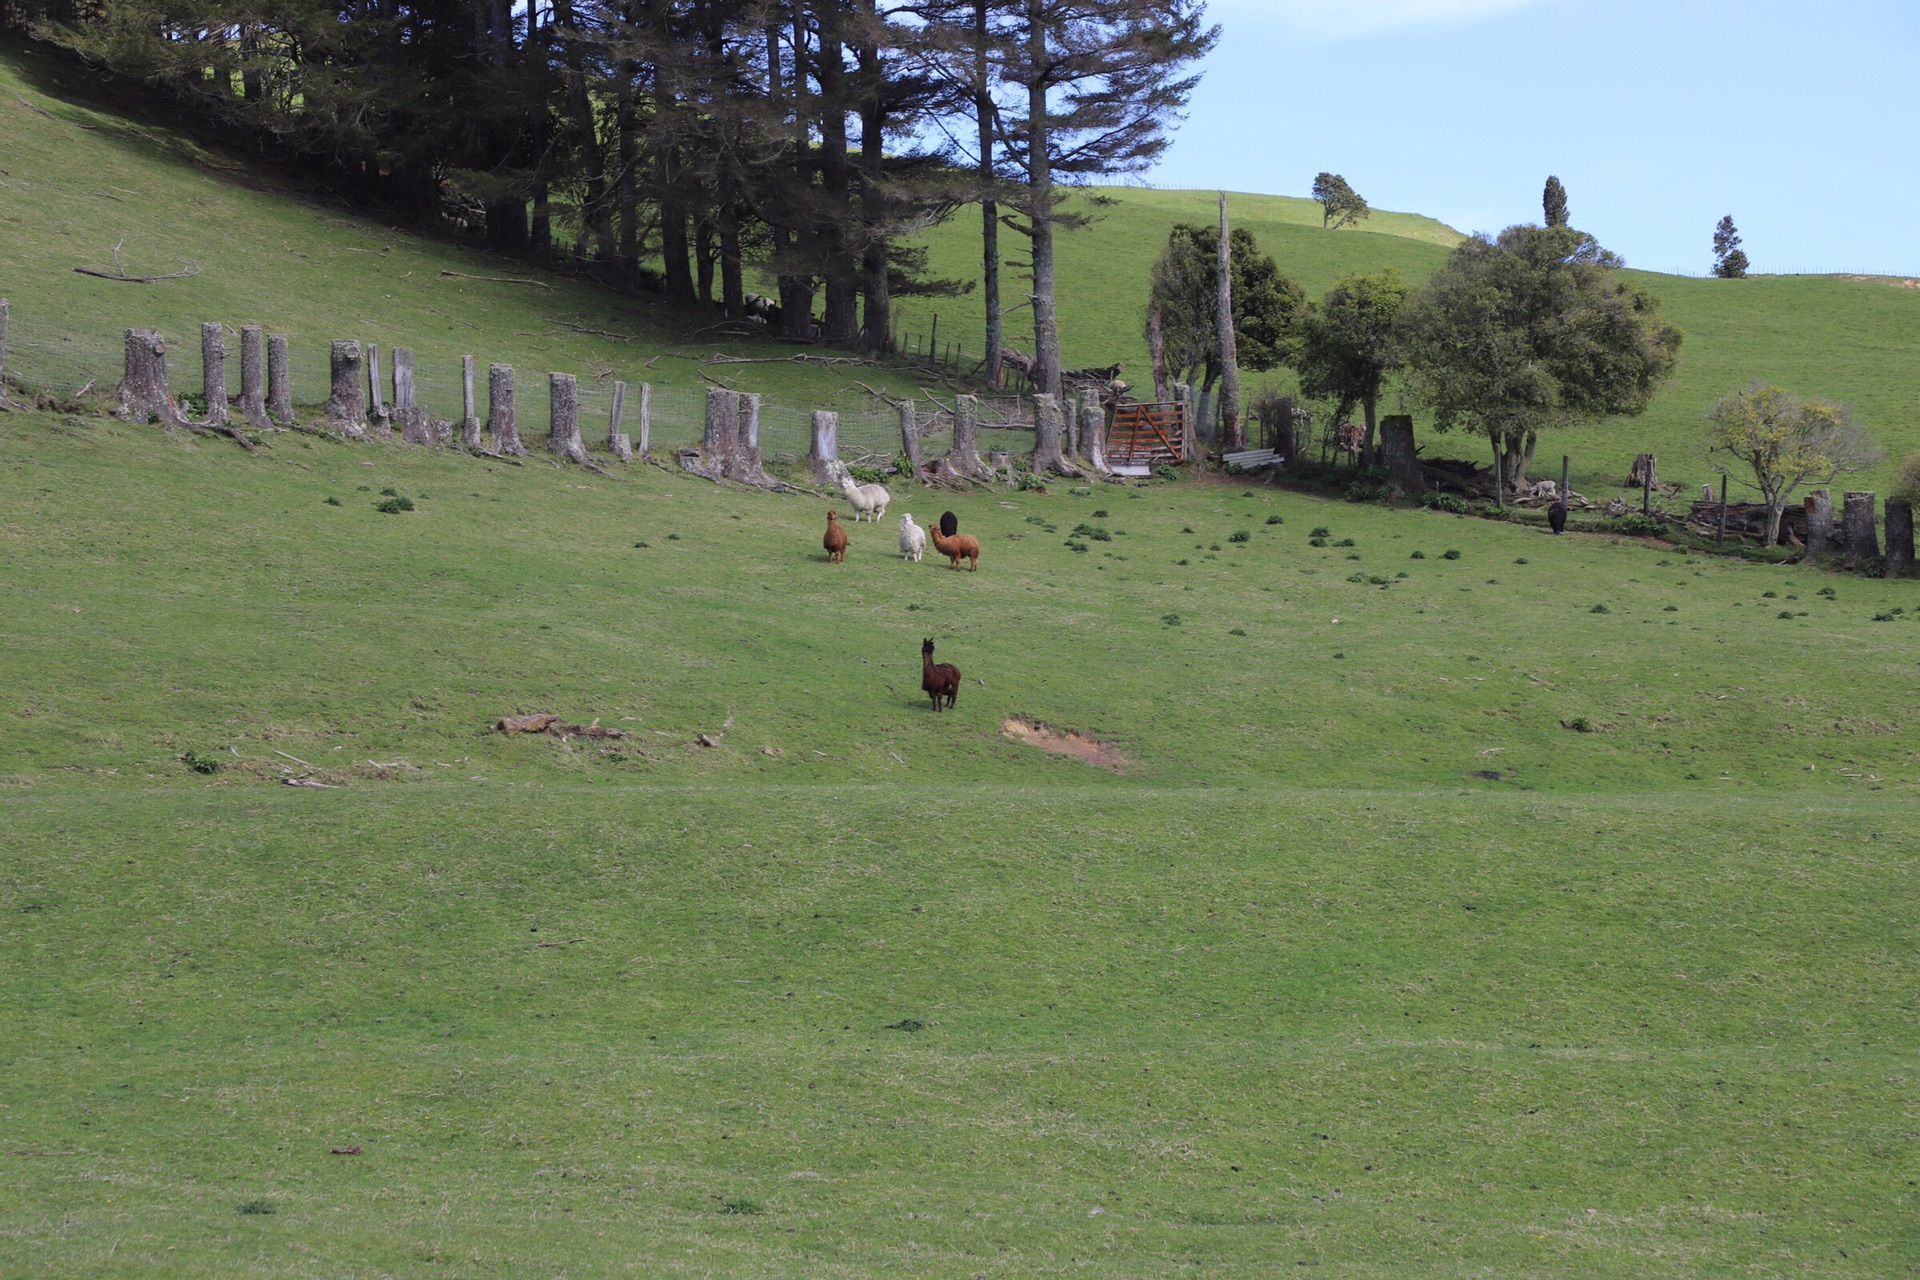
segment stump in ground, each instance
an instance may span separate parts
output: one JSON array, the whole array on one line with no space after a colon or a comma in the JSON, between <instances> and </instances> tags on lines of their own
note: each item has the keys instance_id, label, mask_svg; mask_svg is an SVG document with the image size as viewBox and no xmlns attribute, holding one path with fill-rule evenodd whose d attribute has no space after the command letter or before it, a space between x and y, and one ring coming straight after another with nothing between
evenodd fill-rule
<instances>
[{"instance_id":1,"label":"stump in ground","mask_svg":"<svg viewBox=\"0 0 1920 1280\"><path fill-rule=\"evenodd\" d=\"M1111 469L1106 458L1103 439L1106 422L1105 408L1097 397L1089 397L1082 401L1079 439L1085 459L1096 472L1102 475L1111 475Z\"/></svg>"},{"instance_id":2,"label":"stump in ground","mask_svg":"<svg viewBox=\"0 0 1920 1280\"><path fill-rule=\"evenodd\" d=\"M1649 489L1658 485L1656 454L1642 453L1635 456L1625 487Z\"/></svg>"},{"instance_id":3,"label":"stump in ground","mask_svg":"<svg viewBox=\"0 0 1920 1280\"><path fill-rule=\"evenodd\" d=\"M403 442L429 446L438 442L427 410L417 402L414 363L412 349L394 348L391 353L393 363L394 413L401 425Z\"/></svg>"},{"instance_id":4,"label":"stump in ground","mask_svg":"<svg viewBox=\"0 0 1920 1280\"><path fill-rule=\"evenodd\" d=\"M555 372L550 374L550 427L548 446L550 452L577 463L585 463L587 460L579 429L577 380L573 375Z\"/></svg>"},{"instance_id":5,"label":"stump in ground","mask_svg":"<svg viewBox=\"0 0 1920 1280\"><path fill-rule=\"evenodd\" d=\"M463 409L460 427L461 446L470 451L482 451L481 425L475 410L474 377L474 361L471 355L462 356Z\"/></svg>"},{"instance_id":6,"label":"stump in ground","mask_svg":"<svg viewBox=\"0 0 1920 1280\"><path fill-rule=\"evenodd\" d=\"M1397 498L1423 491L1424 482L1414 440L1412 417L1408 415L1387 415L1380 420L1380 452L1392 491Z\"/></svg>"},{"instance_id":7,"label":"stump in ground","mask_svg":"<svg viewBox=\"0 0 1920 1280\"><path fill-rule=\"evenodd\" d=\"M1036 417L1035 442L1030 468L1036 475L1044 476L1050 474L1078 478L1085 475L1062 455L1063 414L1059 400L1049 393L1038 393L1033 396Z\"/></svg>"},{"instance_id":8,"label":"stump in ground","mask_svg":"<svg viewBox=\"0 0 1920 1280\"><path fill-rule=\"evenodd\" d=\"M735 393L720 387L710 387L707 396L705 423L701 453L706 474L713 479L736 477L740 474L739 404Z\"/></svg>"},{"instance_id":9,"label":"stump in ground","mask_svg":"<svg viewBox=\"0 0 1920 1280\"><path fill-rule=\"evenodd\" d=\"M115 415L137 423L156 422L171 428L184 424L184 416L170 395L164 338L154 331L146 329L127 329L125 341L125 366L123 380L118 388Z\"/></svg>"},{"instance_id":10,"label":"stump in ground","mask_svg":"<svg viewBox=\"0 0 1920 1280\"><path fill-rule=\"evenodd\" d=\"M1004 474L1008 489L1014 488L1015 479L1011 453L1006 451L992 451L989 456L988 463L992 474L996 476Z\"/></svg>"},{"instance_id":11,"label":"stump in ground","mask_svg":"<svg viewBox=\"0 0 1920 1280\"><path fill-rule=\"evenodd\" d=\"M1806 554L1810 560L1817 561L1834 553L1840 544L1832 513L1830 491L1824 488L1810 491L1803 501L1807 528Z\"/></svg>"},{"instance_id":12,"label":"stump in ground","mask_svg":"<svg viewBox=\"0 0 1920 1280\"><path fill-rule=\"evenodd\" d=\"M627 384L617 380L613 387L612 405L610 414L608 443L612 453L623 463L631 462L633 455L632 445L628 436L621 430Z\"/></svg>"},{"instance_id":13,"label":"stump in ground","mask_svg":"<svg viewBox=\"0 0 1920 1280\"><path fill-rule=\"evenodd\" d=\"M639 413L639 431L637 447L639 455L644 459L649 456L650 444L651 409L651 385L643 382L640 386Z\"/></svg>"},{"instance_id":14,"label":"stump in ground","mask_svg":"<svg viewBox=\"0 0 1920 1280\"><path fill-rule=\"evenodd\" d=\"M267 396L269 418L282 425L292 425L295 419L289 365L288 336L283 334L269 334L267 338Z\"/></svg>"},{"instance_id":15,"label":"stump in ground","mask_svg":"<svg viewBox=\"0 0 1920 1280\"><path fill-rule=\"evenodd\" d=\"M206 422L215 425L224 425L228 420L228 406L225 369L225 349L223 343L223 325L219 322L205 322L202 327L203 394L206 404Z\"/></svg>"},{"instance_id":16,"label":"stump in ground","mask_svg":"<svg viewBox=\"0 0 1920 1280\"><path fill-rule=\"evenodd\" d=\"M266 406L266 385L263 329L256 324L241 327L241 376L240 413L245 420L256 427L270 426Z\"/></svg>"},{"instance_id":17,"label":"stump in ground","mask_svg":"<svg viewBox=\"0 0 1920 1280\"><path fill-rule=\"evenodd\" d=\"M10 305L8 299L0 298L0 410L12 410L19 407L6 397L5 366L7 347L7 333Z\"/></svg>"},{"instance_id":18,"label":"stump in ground","mask_svg":"<svg viewBox=\"0 0 1920 1280\"><path fill-rule=\"evenodd\" d=\"M949 467L957 474L968 479L981 480L989 478L988 469L978 453L978 397L971 395L957 395L955 401L955 414L953 442L947 460Z\"/></svg>"},{"instance_id":19,"label":"stump in ground","mask_svg":"<svg viewBox=\"0 0 1920 1280\"><path fill-rule=\"evenodd\" d=\"M919 479L922 473L921 443L916 406L912 400L901 402L898 409L903 452L908 464L910 479Z\"/></svg>"},{"instance_id":20,"label":"stump in ground","mask_svg":"<svg viewBox=\"0 0 1920 1280\"><path fill-rule=\"evenodd\" d=\"M1913 511L1909 501L1890 497L1885 503L1886 571L1888 577L1907 576L1912 570L1914 557Z\"/></svg>"},{"instance_id":21,"label":"stump in ground","mask_svg":"<svg viewBox=\"0 0 1920 1280\"><path fill-rule=\"evenodd\" d=\"M517 431L514 371L510 365L497 363L489 365L489 413L487 426L496 452L512 456L527 456Z\"/></svg>"},{"instance_id":22,"label":"stump in ground","mask_svg":"<svg viewBox=\"0 0 1920 1280\"><path fill-rule=\"evenodd\" d=\"M328 424L353 439L366 439L368 429L363 374L364 358L361 345L357 340L334 340L331 345L331 393L326 405L325 418Z\"/></svg>"},{"instance_id":23,"label":"stump in ground","mask_svg":"<svg viewBox=\"0 0 1920 1280\"><path fill-rule=\"evenodd\" d=\"M1844 497L1842 528L1846 549L1845 566L1849 569L1858 569L1879 554L1875 523L1876 494L1870 492L1847 492Z\"/></svg>"},{"instance_id":24,"label":"stump in ground","mask_svg":"<svg viewBox=\"0 0 1920 1280\"><path fill-rule=\"evenodd\" d=\"M757 393L738 393L737 398L737 415L739 442L739 468L733 478L764 487L770 486L774 483L764 470L758 435L761 400Z\"/></svg>"},{"instance_id":25,"label":"stump in ground","mask_svg":"<svg viewBox=\"0 0 1920 1280\"><path fill-rule=\"evenodd\" d=\"M389 438L391 434L392 415L385 401L382 385L379 351L377 345L369 343L366 348L368 383L368 418L372 434L378 438Z\"/></svg>"},{"instance_id":26,"label":"stump in ground","mask_svg":"<svg viewBox=\"0 0 1920 1280\"><path fill-rule=\"evenodd\" d=\"M813 411L811 419L811 444L807 460L818 482L831 484L836 482L836 468L839 460L837 443L838 415L831 411Z\"/></svg>"}]
</instances>

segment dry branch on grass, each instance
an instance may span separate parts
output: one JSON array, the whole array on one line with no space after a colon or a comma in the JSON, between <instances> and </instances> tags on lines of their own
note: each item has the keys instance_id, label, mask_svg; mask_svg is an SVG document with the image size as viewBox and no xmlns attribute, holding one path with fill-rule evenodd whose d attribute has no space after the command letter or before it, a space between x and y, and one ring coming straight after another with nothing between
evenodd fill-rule
<instances>
[{"instance_id":1,"label":"dry branch on grass","mask_svg":"<svg viewBox=\"0 0 1920 1280\"><path fill-rule=\"evenodd\" d=\"M563 740L576 737L592 739L621 739L628 735L623 731L602 726L597 718L587 726L565 724L559 716L546 713L503 716L494 726L497 730L509 735L524 733L545 733Z\"/></svg>"},{"instance_id":2,"label":"dry branch on grass","mask_svg":"<svg viewBox=\"0 0 1920 1280\"><path fill-rule=\"evenodd\" d=\"M474 275L443 269L439 272L439 276L488 282L522 284L536 287L553 292L553 286L545 282L531 278L497 277Z\"/></svg>"}]
</instances>

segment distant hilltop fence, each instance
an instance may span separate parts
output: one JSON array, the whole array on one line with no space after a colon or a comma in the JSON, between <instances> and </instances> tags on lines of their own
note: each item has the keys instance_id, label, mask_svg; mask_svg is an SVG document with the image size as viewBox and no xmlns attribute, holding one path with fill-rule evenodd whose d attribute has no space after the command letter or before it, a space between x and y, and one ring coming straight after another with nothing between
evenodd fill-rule
<instances>
[{"instance_id":1,"label":"distant hilltop fence","mask_svg":"<svg viewBox=\"0 0 1920 1280\"><path fill-rule=\"evenodd\" d=\"M499 414L488 397L503 390L509 397L508 424L526 439L553 438L557 405L588 446L619 455L615 437L623 433L659 457L703 446L710 430L710 396L707 388L655 387L603 363L568 375L571 397L544 394L550 371L529 365L475 364L473 355L263 333L259 326L207 322L198 339L132 328L119 338L70 332L33 317L10 316L6 300L0 298L0 407L9 385L24 393L78 399L93 395L124 398L126 386L142 378L160 380L140 407L142 422L191 410L204 418L286 426L322 424L363 428L374 437L394 430L412 442L474 444L473 422L491 426ZM856 463L890 463L904 452L898 406L836 415L838 458ZM760 454L768 461L808 460L816 448L815 411L756 400ZM915 418L922 458L931 463L951 450L954 404L926 393ZM976 397L979 430L1032 432L1031 408L1018 396ZM347 375L358 384L358 406L342 402ZM436 422L452 429L456 439L424 439ZM239 378L230 395L226 365L237 357ZM136 333L151 355L136 361ZM645 361L636 361L629 374L643 373Z\"/></svg>"}]
</instances>

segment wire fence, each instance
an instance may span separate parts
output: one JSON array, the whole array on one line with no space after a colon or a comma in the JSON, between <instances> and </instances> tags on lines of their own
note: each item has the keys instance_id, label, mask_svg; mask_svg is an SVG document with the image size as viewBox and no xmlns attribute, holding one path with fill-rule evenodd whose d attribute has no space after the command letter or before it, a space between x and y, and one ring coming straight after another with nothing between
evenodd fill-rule
<instances>
[{"instance_id":1,"label":"wire fence","mask_svg":"<svg viewBox=\"0 0 1920 1280\"><path fill-rule=\"evenodd\" d=\"M8 323L4 353L6 381L24 389L71 399L112 390L121 378L125 353L124 340L64 331L15 312ZM623 371L601 364L590 372L576 372L580 433L590 449L606 442L616 380L628 383L622 431L638 436L639 386L647 381L643 367ZM704 437L707 394L703 387L650 386L649 449L657 454L700 445ZM838 413L840 457L854 463L890 462L904 451L900 409L893 406ZM463 352L413 347L415 399L432 417L459 422L464 408ZM287 366L297 418L317 421L331 389L330 340L290 336ZM796 462L811 452L812 409L762 401L758 415L761 456L775 462ZM1018 447L1020 432L1031 449L1031 413L1020 396L980 396L981 449ZM931 461L950 452L953 427L953 404L926 392L914 403L922 460ZM551 430L546 380L517 367L516 414L521 435L529 441ZM204 379L199 334L169 340L166 355L170 388L175 396L200 394ZM223 330L229 395L238 398L239 333L229 326ZM476 415L486 421L487 361L476 357ZM390 349L380 351L383 403L393 404Z\"/></svg>"}]
</instances>

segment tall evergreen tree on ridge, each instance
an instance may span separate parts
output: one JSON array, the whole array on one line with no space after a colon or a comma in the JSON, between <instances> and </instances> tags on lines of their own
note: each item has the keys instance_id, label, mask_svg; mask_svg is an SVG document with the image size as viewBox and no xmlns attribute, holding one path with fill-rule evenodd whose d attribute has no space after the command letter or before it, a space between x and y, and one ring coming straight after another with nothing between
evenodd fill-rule
<instances>
[{"instance_id":1,"label":"tall evergreen tree on ridge","mask_svg":"<svg viewBox=\"0 0 1920 1280\"><path fill-rule=\"evenodd\" d=\"M1717 224L1713 239L1715 262L1711 272L1718 278L1744 278L1750 265L1747 255L1739 248L1741 241L1731 215L1726 215Z\"/></svg>"},{"instance_id":2,"label":"tall evergreen tree on ridge","mask_svg":"<svg viewBox=\"0 0 1920 1280\"><path fill-rule=\"evenodd\" d=\"M1563 227L1569 225L1569 210L1566 190L1557 176L1550 175L1546 181L1543 193L1543 207L1544 225L1550 227Z\"/></svg>"}]
</instances>

